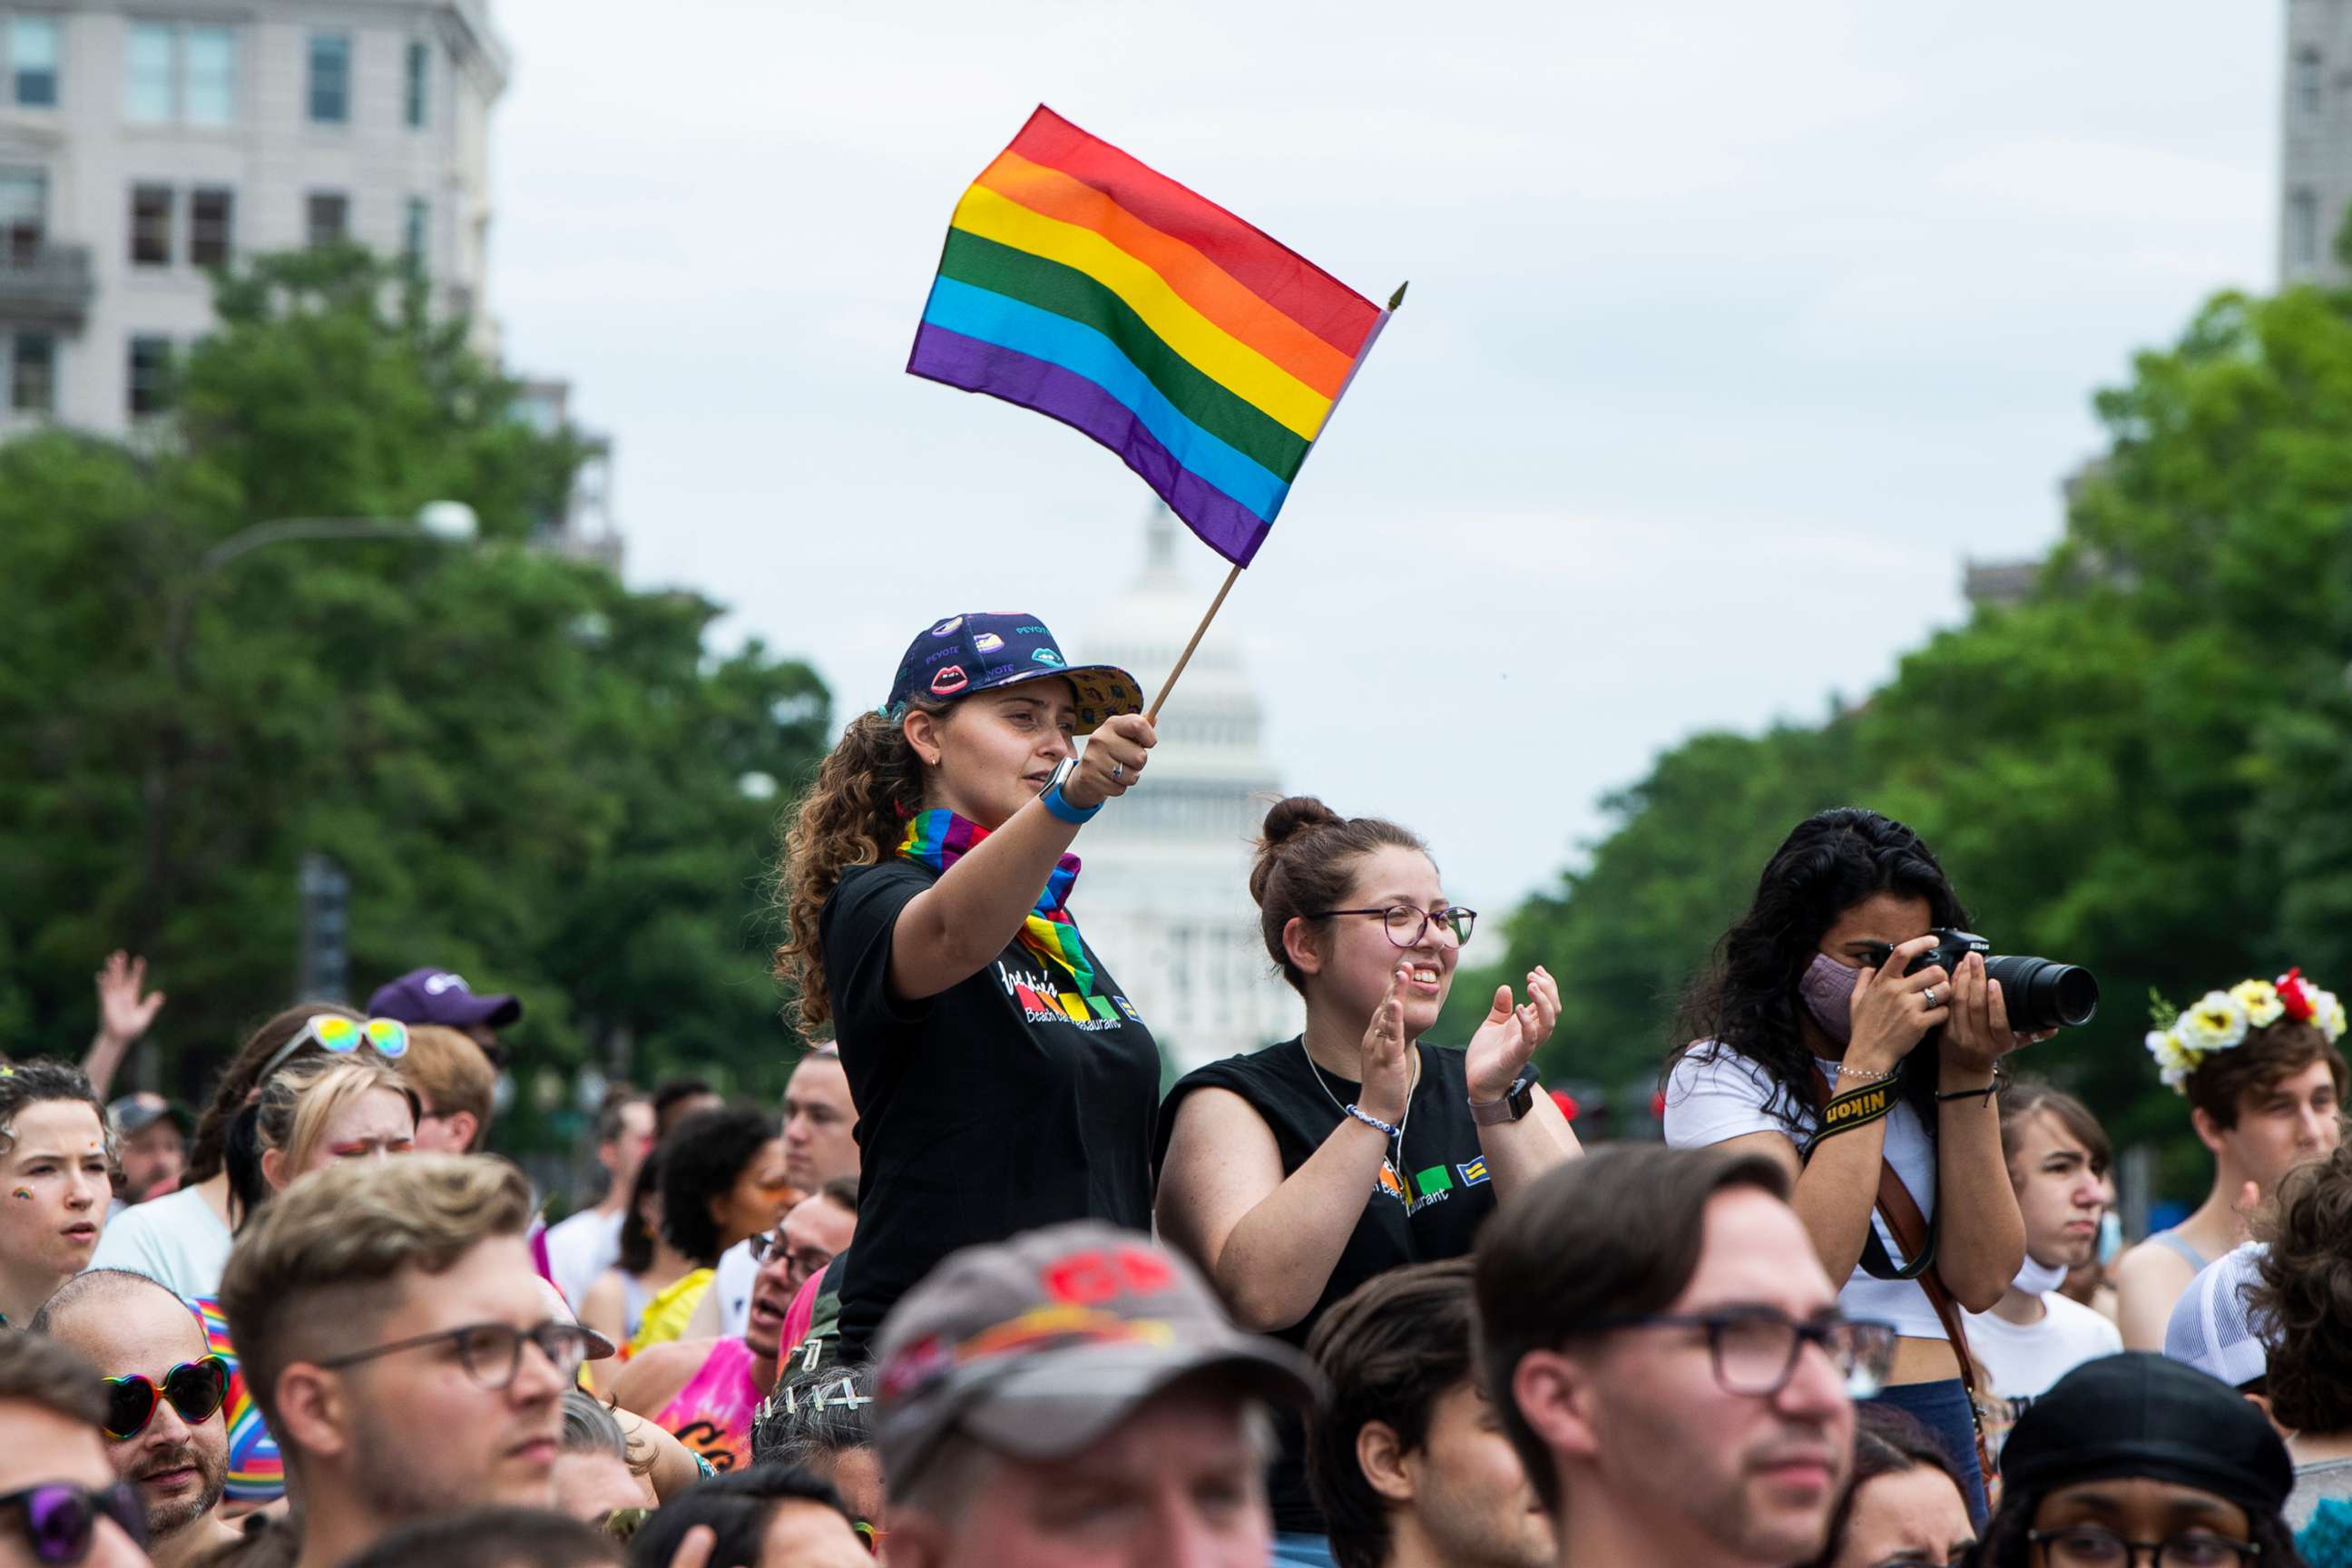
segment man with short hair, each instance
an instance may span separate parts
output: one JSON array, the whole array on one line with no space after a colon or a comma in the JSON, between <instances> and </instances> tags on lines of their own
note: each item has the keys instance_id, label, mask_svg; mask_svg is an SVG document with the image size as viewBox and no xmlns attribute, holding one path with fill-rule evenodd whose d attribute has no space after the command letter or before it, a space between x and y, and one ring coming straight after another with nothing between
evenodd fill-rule
<instances>
[{"instance_id":1,"label":"man with short hair","mask_svg":"<svg viewBox=\"0 0 2352 1568\"><path fill-rule=\"evenodd\" d=\"M134 1205L175 1187L185 1165L185 1138L190 1127L184 1109L153 1091L136 1091L115 1099L106 1110L117 1134L119 1153L117 1186L121 1207Z\"/></svg>"},{"instance_id":2,"label":"man with short hair","mask_svg":"<svg viewBox=\"0 0 2352 1568\"><path fill-rule=\"evenodd\" d=\"M580 1326L554 1318L523 1237L532 1215L529 1186L514 1168L487 1157L419 1154L398 1160L342 1163L276 1195L237 1238L219 1293L254 1400L282 1448L289 1489L302 1500L303 1531L295 1568L333 1568L403 1521L489 1504L549 1507L564 1394L591 1345Z\"/></svg>"},{"instance_id":3,"label":"man with short hair","mask_svg":"<svg viewBox=\"0 0 2352 1568\"><path fill-rule=\"evenodd\" d=\"M88 1271L66 1282L34 1316L30 1327L86 1356L104 1377L144 1380L120 1395L126 1406L107 1434L107 1456L118 1478L136 1488L143 1511L149 1555L159 1568L182 1568L207 1551L239 1538L218 1513L227 1474L226 1368L205 1364L213 1353L198 1314L169 1289L139 1273L108 1269Z\"/></svg>"},{"instance_id":4,"label":"man with short hair","mask_svg":"<svg viewBox=\"0 0 2352 1568\"><path fill-rule=\"evenodd\" d=\"M1306 1458L1309 1484L1326 1519L1331 1554L1340 1568L1546 1568L1558 1555L1554 1532L1517 1453L1496 1422L1472 1363L1475 1314L1470 1258L1454 1258L1393 1269L1369 1281L1332 1308L1319 1321L1307 1349L1329 1384L1329 1396L1307 1423Z\"/></svg>"},{"instance_id":5,"label":"man with short hair","mask_svg":"<svg viewBox=\"0 0 2352 1568\"><path fill-rule=\"evenodd\" d=\"M1263 1475L1273 1447L1268 1405L1310 1405L1317 1383L1311 1365L1285 1344L1236 1331L1191 1266L1144 1236L1083 1220L952 1253L895 1306L877 1337L877 1440L889 1496L889 1559L896 1568L1118 1568L1143 1562L1170 1568L1265 1568L1274 1540Z\"/></svg>"},{"instance_id":6,"label":"man with short hair","mask_svg":"<svg viewBox=\"0 0 2352 1568\"><path fill-rule=\"evenodd\" d=\"M478 1153L487 1142L495 1107L497 1070L486 1050L466 1033L446 1026L419 1025L409 1029L407 1050L393 1064L417 1095L421 1106L414 1135L415 1152Z\"/></svg>"},{"instance_id":7,"label":"man with short hair","mask_svg":"<svg viewBox=\"0 0 2352 1568\"><path fill-rule=\"evenodd\" d=\"M2027 1257L2019 1276L1990 1310L1967 1314L1969 1346L1990 1377L1990 1392L2007 1403L2011 1420L2076 1365L2122 1351L2117 1327L2099 1312L2059 1293L2070 1270L2095 1258L2111 1157L2109 1141L2095 1118L2079 1100L2041 1083L2013 1082L2000 1092L2000 1125L2008 1173L2025 1226Z\"/></svg>"},{"instance_id":8,"label":"man with short hair","mask_svg":"<svg viewBox=\"0 0 2352 1568\"><path fill-rule=\"evenodd\" d=\"M786 1087L782 1136L786 1181L804 1194L813 1194L830 1184L845 1181L855 1186L861 1174L861 1154L854 1134L857 1118L836 1047L829 1043L814 1048L801 1059ZM740 1335L744 1331L757 1264L745 1242L723 1254L716 1268L714 1282L688 1331L689 1335Z\"/></svg>"},{"instance_id":9,"label":"man with short hair","mask_svg":"<svg viewBox=\"0 0 2352 1568\"><path fill-rule=\"evenodd\" d=\"M1850 1389L1873 1389L1892 1364L1893 1330L1845 1323L1804 1226L1787 1202L1791 1184L1779 1164L1759 1154L1626 1144L1553 1169L1491 1221L1478 1242L1475 1268L1481 1371L1490 1398L1559 1533L1559 1563L1570 1568L1673 1563L1674 1568L1776 1568L1819 1553L1850 1466L1853 1427Z\"/></svg>"},{"instance_id":10,"label":"man with short hair","mask_svg":"<svg viewBox=\"0 0 2352 1568\"><path fill-rule=\"evenodd\" d=\"M777 1384L786 1313L801 1288L848 1246L855 1234L856 1212L843 1205L838 1188L801 1200L774 1230L751 1239L758 1263L746 1329L741 1335L684 1339L651 1346L633 1358L613 1384L613 1397L622 1407L645 1415L724 1471L750 1465L758 1408Z\"/></svg>"},{"instance_id":11,"label":"man with short hair","mask_svg":"<svg viewBox=\"0 0 2352 1568\"><path fill-rule=\"evenodd\" d=\"M654 1147L656 1118L651 1104L643 1095L625 1085L613 1088L599 1109L593 1131L595 1158L607 1178L604 1194L595 1205L579 1211L548 1229L545 1239L550 1278L575 1310L583 1302L588 1290L602 1275L618 1263L621 1228L629 1196L644 1162Z\"/></svg>"},{"instance_id":12,"label":"man with short hair","mask_svg":"<svg viewBox=\"0 0 2352 1568\"><path fill-rule=\"evenodd\" d=\"M135 1540L142 1522L136 1496L118 1482L100 1432L106 1402L98 1371L78 1353L41 1333L0 1331L0 1498L10 1500L0 1505L0 1568L40 1568L32 1536L37 1508L51 1531L86 1523L92 1530L89 1543L74 1568L140 1568L148 1562ZM69 1543L69 1532L54 1538Z\"/></svg>"},{"instance_id":13,"label":"man with short hair","mask_svg":"<svg viewBox=\"0 0 2352 1568\"><path fill-rule=\"evenodd\" d=\"M396 1019L408 1024L450 1027L474 1040L499 1072L508 1068L508 1054L497 1032L515 1025L523 1014L520 999L510 994L476 995L463 976L444 969L429 967L411 971L378 989L369 999L369 1016Z\"/></svg>"}]
</instances>

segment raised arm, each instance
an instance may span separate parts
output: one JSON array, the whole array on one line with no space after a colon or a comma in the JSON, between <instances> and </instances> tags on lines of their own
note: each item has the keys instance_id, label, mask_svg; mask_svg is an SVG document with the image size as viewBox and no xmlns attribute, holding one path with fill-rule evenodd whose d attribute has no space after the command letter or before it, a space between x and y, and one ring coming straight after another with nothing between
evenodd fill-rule
<instances>
[{"instance_id":1,"label":"raised arm","mask_svg":"<svg viewBox=\"0 0 2352 1568\"><path fill-rule=\"evenodd\" d=\"M1178 1106L1154 1213L1161 1237L1191 1258L1210 1276L1242 1327L1255 1331L1273 1331L1297 1324L1315 1307L1376 1188L1391 1142L1381 1130L1353 1117L1344 1117L1314 1154L1286 1178L1272 1129L1240 1096L1221 1089L1202 1089L1186 1096ZM1358 1109L1393 1126L1402 1121L1410 1099L1408 1058L1398 987L1409 971L1399 970L1366 1035Z\"/></svg>"},{"instance_id":2,"label":"raised arm","mask_svg":"<svg viewBox=\"0 0 2352 1568\"><path fill-rule=\"evenodd\" d=\"M892 931L889 974L892 992L909 1000L937 995L983 969L1014 939L1080 826L1054 814L1042 795L1029 802L901 909ZM1061 795L1072 806L1088 812L1134 785L1157 739L1152 725L1140 715L1123 715L1107 721L1086 742L1076 769L1062 785Z\"/></svg>"},{"instance_id":3,"label":"raised arm","mask_svg":"<svg viewBox=\"0 0 2352 1568\"><path fill-rule=\"evenodd\" d=\"M1529 1060L1551 1033L1561 1010L1556 981L1540 966L1528 974L1528 1003L1514 1007L1511 987L1498 986L1488 1014L1465 1050L1465 1079L1473 1106L1504 1100ZM1526 1115L1515 1121L1479 1124L1478 1136L1498 1201L1507 1201L1553 1166L1582 1154L1581 1144L1550 1096L1538 1094Z\"/></svg>"}]
</instances>

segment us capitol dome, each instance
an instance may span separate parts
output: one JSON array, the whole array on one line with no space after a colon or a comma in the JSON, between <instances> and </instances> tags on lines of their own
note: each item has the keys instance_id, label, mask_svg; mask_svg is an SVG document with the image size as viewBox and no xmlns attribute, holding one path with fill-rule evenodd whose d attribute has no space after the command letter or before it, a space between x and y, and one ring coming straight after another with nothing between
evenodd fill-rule
<instances>
[{"instance_id":1,"label":"us capitol dome","mask_svg":"<svg viewBox=\"0 0 2352 1568\"><path fill-rule=\"evenodd\" d=\"M1160 718L1160 739L1142 784L1089 826L1076 847L1084 866L1071 904L1084 931L1155 1036L1171 1073L1288 1037L1304 1026L1300 1000L1271 969L1246 882L1264 813L1282 790L1262 747L1263 712L1237 649L1234 628L1212 624ZM1112 663L1129 670L1154 697L1213 595L1214 584L1183 569L1182 556L1223 564L1184 536L1180 523L1163 507L1150 519L1142 574L1068 652L1075 661Z\"/></svg>"}]
</instances>

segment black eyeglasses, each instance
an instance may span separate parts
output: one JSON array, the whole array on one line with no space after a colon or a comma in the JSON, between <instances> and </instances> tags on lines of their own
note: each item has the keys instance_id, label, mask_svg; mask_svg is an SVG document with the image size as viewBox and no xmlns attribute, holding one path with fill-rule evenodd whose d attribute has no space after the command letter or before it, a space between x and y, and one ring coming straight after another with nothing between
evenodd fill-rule
<instances>
[{"instance_id":1,"label":"black eyeglasses","mask_svg":"<svg viewBox=\"0 0 2352 1568\"><path fill-rule=\"evenodd\" d=\"M126 1483L98 1492L65 1481L41 1484L0 1496L0 1512L15 1512L23 1518L25 1533L36 1560L47 1568L68 1568L85 1560L93 1542L99 1518L110 1519L143 1549L146 1536L142 1506L133 1487Z\"/></svg>"},{"instance_id":2,"label":"black eyeglasses","mask_svg":"<svg viewBox=\"0 0 2352 1568\"><path fill-rule=\"evenodd\" d=\"M575 1378L589 1349L586 1331L576 1324L550 1320L527 1330L502 1323L481 1323L422 1335L312 1363L331 1371L406 1351L453 1342L467 1373L480 1386L495 1392L509 1387L518 1371L524 1344L535 1344L567 1384Z\"/></svg>"},{"instance_id":3,"label":"black eyeglasses","mask_svg":"<svg viewBox=\"0 0 2352 1568\"><path fill-rule=\"evenodd\" d=\"M2258 1544L2203 1532L2189 1532L2158 1542L2134 1542L2110 1530L2095 1525L2076 1525L2054 1530L2028 1531L2027 1541L2041 1547L2051 1568L2133 1568L2144 1556L2158 1568L2249 1568L2262 1554Z\"/></svg>"},{"instance_id":4,"label":"black eyeglasses","mask_svg":"<svg viewBox=\"0 0 2352 1568\"><path fill-rule=\"evenodd\" d=\"M1432 912L1402 904L1385 908L1330 910L1311 913L1305 918L1318 919L1342 915L1362 915L1381 917L1387 936L1393 945L1404 950L1418 946L1433 921L1452 935L1455 946L1468 942L1477 917L1475 910L1455 906Z\"/></svg>"},{"instance_id":5,"label":"black eyeglasses","mask_svg":"<svg viewBox=\"0 0 2352 1568\"><path fill-rule=\"evenodd\" d=\"M1779 1394L1790 1381L1802 1348L1809 1342L1821 1348L1846 1383L1848 1393L1856 1399L1876 1396L1891 1373L1896 1340L1895 1327L1885 1322L1850 1321L1831 1312L1802 1322L1769 1308L1748 1308L1687 1314L1661 1313L1606 1319L1587 1326L1595 1331L1659 1328L1698 1329L1706 1334L1716 1379L1724 1392L1745 1396L1769 1397Z\"/></svg>"},{"instance_id":6,"label":"black eyeglasses","mask_svg":"<svg viewBox=\"0 0 2352 1568\"><path fill-rule=\"evenodd\" d=\"M229 1377L228 1363L218 1355L173 1366L159 1384L140 1373L104 1378L107 1405L102 1426L108 1437L120 1441L136 1436L149 1425L160 1402L167 1399L179 1416L190 1426L200 1425L216 1414L226 1398Z\"/></svg>"},{"instance_id":7,"label":"black eyeglasses","mask_svg":"<svg viewBox=\"0 0 2352 1568\"><path fill-rule=\"evenodd\" d=\"M796 1281L804 1281L831 1264L836 1254L814 1247L804 1247L786 1254L790 1277ZM786 1250L782 1230L778 1230L751 1237L747 1244L755 1264L761 1264Z\"/></svg>"}]
</instances>

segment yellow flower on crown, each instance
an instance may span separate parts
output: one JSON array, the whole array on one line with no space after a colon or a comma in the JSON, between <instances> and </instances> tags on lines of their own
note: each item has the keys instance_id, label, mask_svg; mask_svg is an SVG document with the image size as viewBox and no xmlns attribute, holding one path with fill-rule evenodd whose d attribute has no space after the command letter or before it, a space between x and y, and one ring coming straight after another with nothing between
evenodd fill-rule
<instances>
[{"instance_id":1,"label":"yellow flower on crown","mask_svg":"<svg viewBox=\"0 0 2352 1568\"><path fill-rule=\"evenodd\" d=\"M2201 1063L2202 1056L2183 1044L2176 1029L2149 1030L2145 1038L2146 1046L2159 1066L2161 1082L2177 1092L2185 1092L2184 1086L2189 1076Z\"/></svg>"},{"instance_id":2,"label":"yellow flower on crown","mask_svg":"<svg viewBox=\"0 0 2352 1568\"><path fill-rule=\"evenodd\" d=\"M2231 993L2211 991L2182 1014L2174 1026L2183 1047L2197 1054L2235 1047L2243 1041L2250 1023L2247 1008Z\"/></svg>"},{"instance_id":3,"label":"yellow flower on crown","mask_svg":"<svg viewBox=\"0 0 2352 1568\"><path fill-rule=\"evenodd\" d=\"M2317 995L2314 1020L2329 1044L2336 1044L2346 1032L2347 1020L2346 1005L2332 993L2322 991Z\"/></svg>"},{"instance_id":4,"label":"yellow flower on crown","mask_svg":"<svg viewBox=\"0 0 2352 1568\"><path fill-rule=\"evenodd\" d=\"M2250 978L2232 987L2228 994L2240 1004L2246 1013L2249 1025L2254 1028L2265 1027L2278 1021L2284 1015L2284 1005L2273 983L2258 978Z\"/></svg>"}]
</instances>

